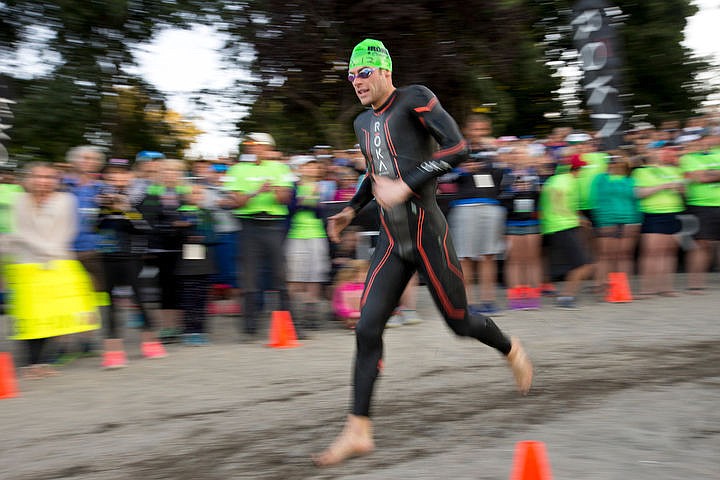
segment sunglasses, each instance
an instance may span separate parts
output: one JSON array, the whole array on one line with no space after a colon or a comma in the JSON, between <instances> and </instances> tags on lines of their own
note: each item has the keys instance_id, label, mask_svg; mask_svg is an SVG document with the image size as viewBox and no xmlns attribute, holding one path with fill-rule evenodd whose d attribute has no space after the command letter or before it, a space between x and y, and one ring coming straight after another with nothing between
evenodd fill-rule
<instances>
[{"instance_id":1,"label":"sunglasses","mask_svg":"<svg viewBox=\"0 0 720 480\"><path fill-rule=\"evenodd\" d=\"M368 67L361 69L357 74L349 73L347 78L350 83L353 83L356 78L359 78L366 79L372 75L372 74L376 69Z\"/></svg>"}]
</instances>

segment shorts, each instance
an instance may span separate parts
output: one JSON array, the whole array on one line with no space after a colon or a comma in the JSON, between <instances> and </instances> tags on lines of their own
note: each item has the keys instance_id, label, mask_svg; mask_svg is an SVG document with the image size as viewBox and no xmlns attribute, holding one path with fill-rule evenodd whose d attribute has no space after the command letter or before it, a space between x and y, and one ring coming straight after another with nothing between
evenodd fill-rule
<instances>
[{"instance_id":1,"label":"shorts","mask_svg":"<svg viewBox=\"0 0 720 480\"><path fill-rule=\"evenodd\" d=\"M518 236L540 234L540 226L538 222L537 224L525 225L515 225L507 224L505 235L513 235Z\"/></svg>"},{"instance_id":2,"label":"shorts","mask_svg":"<svg viewBox=\"0 0 720 480\"><path fill-rule=\"evenodd\" d=\"M583 217L587 218L593 228L597 226L597 222L594 213L592 209L589 209L585 210L579 210L579 214Z\"/></svg>"},{"instance_id":3,"label":"shorts","mask_svg":"<svg viewBox=\"0 0 720 480\"><path fill-rule=\"evenodd\" d=\"M327 238L298 239L287 238L286 242L287 282L312 283L323 283L327 281L329 277L330 268L329 245Z\"/></svg>"},{"instance_id":4,"label":"shorts","mask_svg":"<svg viewBox=\"0 0 720 480\"><path fill-rule=\"evenodd\" d=\"M626 228L630 226L638 226L641 224L608 224L610 225L596 226L594 230L595 237L600 238L623 238Z\"/></svg>"},{"instance_id":5,"label":"shorts","mask_svg":"<svg viewBox=\"0 0 720 480\"><path fill-rule=\"evenodd\" d=\"M693 238L700 240L720 240L720 207L708 206L698 206L688 205L686 213L695 216L699 222L699 229Z\"/></svg>"},{"instance_id":6,"label":"shorts","mask_svg":"<svg viewBox=\"0 0 720 480\"><path fill-rule=\"evenodd\" d=\"M90 251L82 251L76 252L77 259L78 259L90 276L95 292L105 292L105 280L102 255L97 250L92 250Z\"/></svg>"},{"instance_id":7,"label":"shorts","mask_svg":"<svg viewBox=\"0 0 720 480\"><path fill-rule=\"evenodd\" d=\"M571 229L559 231L554 233L545 235L545 241L550 253L551 273L553 277L562 276L579 267L592 263L592 259L583 242L580 227L576 227Z\"/></svg>"},{"instance_id":8,"label":"shorts","mask_svg":"<svg viewBox=\"0 0 720 480\"><path fill-rule=\"evenodd\" d=\"M677 217L677 213L661 213L657 214L649 213L644 213L641 233L646 234L663 234L672 235L678 233L681 229L681 222Z\"/></svg>"},{"instance_id":9,"label":"shorts","mask_svg":"<svg viewBox=\"0 0 720 480\"><path fill-rule=\"evenodd\" d=\"M504 238L505 230L505 210L502 206L484 203L466 204L454 206L450 209L448 216L448 222L458 258L478 259L484 255L494 255L502 253L505 248Z\"/></svg>"}]
</instances>

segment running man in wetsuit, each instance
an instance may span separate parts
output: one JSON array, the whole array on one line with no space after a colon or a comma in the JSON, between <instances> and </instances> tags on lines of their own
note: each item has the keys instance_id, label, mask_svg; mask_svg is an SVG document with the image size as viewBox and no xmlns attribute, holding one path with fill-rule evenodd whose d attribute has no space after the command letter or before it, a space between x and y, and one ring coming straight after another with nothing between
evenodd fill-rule
<instances>
[{"instance_id":1,"label":"running man in wetsuit","mask_svg":"<svg viewBox=\"0 0 720 480\"><path fill-rule=\"evenodd\" d=\"M337 241L340 233L366 204L375 198L380 208L381 232L371 262L361 302L361 317L356 327L356 354L352 408L343 431L327 450L313 457L318 466L337 464L348 458L369 453L374 449L370 408L373 386L381 368L383 330L408 281L416 270L423 271L434 300L450 328L459 336L472 337L496 349L506 356L512 368L519 390L524 394L528 392L532 378L532 365L519 342L504 335L491 319L479 314L469 315L462 272L449 235L446 220L435 199L436 178L466 159L466 144L454 120L440 105L432 92L423 86L415 85L396 89L392 82L392 64L388 51L379 40L366 39L355 47L351 55L348 78L362 104L372 108L360 114L353 125L367 164L368 175L347 207L329 219L328 232L332 241Z\"/></svg>"}]
</instances>

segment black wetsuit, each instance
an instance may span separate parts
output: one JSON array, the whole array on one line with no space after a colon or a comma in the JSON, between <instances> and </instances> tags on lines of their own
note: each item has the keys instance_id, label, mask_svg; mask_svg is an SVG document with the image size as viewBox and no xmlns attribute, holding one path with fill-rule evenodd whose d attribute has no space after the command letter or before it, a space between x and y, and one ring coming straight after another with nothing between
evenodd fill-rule
<instances>
[{"instance_id":1,"label":"black wetsuit","mask_svg":"<svg viewBox=\"0 0 720 480\"><path fill-rule=\"evenodd\" d=\"M401 295L414 272L420 270L426 279L431 293L447 324L457 335L473 337L507 355L511 349L510 341L490 319L481 315L469 315L462 272L448 230L447 222L436 201L436 179L467 158L466 144L454 120L440 105L434 94L426 87L415 85L396 89L380 109L363 111L354 122L355 131L367 163L368 173L402 179L414 192L408 201L389 210L380 208L381 229L362 296L361 317L356 327L357 353L354 374L354 393L352 414L368 417L373 387L380 369L383 348L382 335L386 322L398 304ZM368 175L349 204L357 212L373 198L371 176Z\"/></svg>"}]
</instances>

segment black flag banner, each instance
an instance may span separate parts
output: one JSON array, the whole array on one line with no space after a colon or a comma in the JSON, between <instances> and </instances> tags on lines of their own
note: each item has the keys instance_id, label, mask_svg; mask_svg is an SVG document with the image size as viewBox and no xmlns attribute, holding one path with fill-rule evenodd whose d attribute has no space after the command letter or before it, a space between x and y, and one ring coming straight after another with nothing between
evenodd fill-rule
<instances>
[{"instance_id":1,"label":"black flag banner","mask_svg":"<svg viewBox=\"0 0 720 480\"><path fill-rule=\"evenodd\" d=\"M606 14L607 3L603 0L580 0L574 5L572 23L575 45L580 55L581 66L584 73L583 82L587 105L594 129L596 130L601 149L606 151L618 147L622 141L624 119L620 97L620 57L617 47L618 43L615 37L615 32Z\"/></svg>"}]
</instances>

